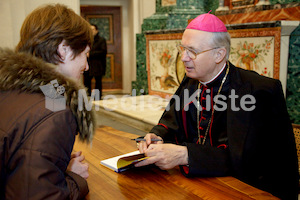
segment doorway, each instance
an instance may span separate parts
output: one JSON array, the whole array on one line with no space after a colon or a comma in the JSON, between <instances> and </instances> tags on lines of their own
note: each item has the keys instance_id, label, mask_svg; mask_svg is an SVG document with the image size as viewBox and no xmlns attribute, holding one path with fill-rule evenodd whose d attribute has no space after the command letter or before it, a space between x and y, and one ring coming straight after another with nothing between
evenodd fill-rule
<instances>
[{"instance_id":1,"label":"doorway","mask_svg":"<svg viewBox=\"0 0 300 200\"><path fill-rule=\"evenodd\" d=\"M120 91L123 89L122 84L122 55L121 18L120 19L121 13L121 7L115 6L86 6L82 5L80 8L81 12L81 16L86 19L89 23L97 25L99 31L99 35L105 38L107 42L107 48L106 71L105 75L102 80L103 84L103 91ZM92 87L94 83L92 79Z\"/></svg>"}]
</instances>

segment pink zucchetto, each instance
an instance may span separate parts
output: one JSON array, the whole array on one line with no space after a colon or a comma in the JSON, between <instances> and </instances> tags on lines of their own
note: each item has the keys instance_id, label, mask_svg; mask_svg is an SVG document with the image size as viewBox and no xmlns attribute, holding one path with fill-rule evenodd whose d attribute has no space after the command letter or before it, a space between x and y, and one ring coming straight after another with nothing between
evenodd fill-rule
<instances>
[{"instance_id":1,"label":"pink zucchetto","mask_svg":"<svg viewBox=\"0 0 300 200\"><path fill-rule=\"evenodd\" d=\"M209 32L227 32L227 28L226 28L224 23L217 17L209 12L210 13L202 14L198 16L190 22L186 28L187 29L192 29L204 31Z\"/></svg>"}]
</instances>

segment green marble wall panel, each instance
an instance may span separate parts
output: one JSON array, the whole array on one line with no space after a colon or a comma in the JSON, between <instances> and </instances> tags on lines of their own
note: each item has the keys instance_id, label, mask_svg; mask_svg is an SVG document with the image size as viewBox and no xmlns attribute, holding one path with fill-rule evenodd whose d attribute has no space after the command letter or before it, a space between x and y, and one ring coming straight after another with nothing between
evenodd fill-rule
<instances>
[{"instance_id":1,"label":"green marble wall panel","mask_svg":"<svg viewBox=\"0 0 300 200\"><path fill-rule=\"evenodd\" d=\"M111 64L112 60L111 62L111 57L107 57L106 60L106 71L104 77L105 78L111 78Z\"/></svg>"},{"instance_id":2,"label":"green marble wall panel","mask_svg":"<svg viewBox=\"0 0 300 200\"><path fill-rule=\"evenodd\" d=\"M207 1L201 0L179 0L179 1L177 0L177 8L184 9L189 9L187 10L191 11L199 9L203 11L207 12L211 10L213 14L218 7L219 5L219 0L205 0ZM200 14L202 13L198 13L198 15Z\"/></svg>"},{"instance_id":3,"label":"green marble wall panel","mask_svg":"<svg viewBox=\"0 0 300 200\"><path fill-rule=\"evenodd\" d=\"M188 20L194 18L203 13L205 13L204 10L205 4L203 0L177 0L177 4L175 8L167 14L169 15L166 25L166 29L170 30L175 29L185 29L188 23Z\"/></svg>"},{"instance_id":4,"label":"green marble wall panel","mask_svg":"<svg viewBox=\"0 0 300 200\"><path fill-rule=\"evenodd\" d=\"M294 2L300 2L300 0L269 0L270 4L274 5L275 4L286 4Z\"/></svg>"},{"instance_id":5,"label":"green marble wall panel","mask_svg":"<svg viewBox=\"0 0 300 200\"><path fill-rule=\"evenodd\" d=\"M183 29L187 26L188 20L196 17L200 14L205 13L205 8L209 4L208 8L212 6L210 1L198 0L177 0L176 6L162 6L161 3L162 0L156 0L156 13L148 18L144 19L142 27L143 32L151 30L166 30L179 29ZM215 0L211 2L216 2ZM217 4L218 4L218 0L217 0Z\"/></svg>"},{"instance_id":6,"label":"green marble wall panel","mask_svg":"<svg viewBox=\"0 0 300 200\"><path fill-rule=\"evenodd\" d=\"M133 81L132 84L132 89L135 89L136 91L136 95L147 94L148 94L148 82L146 66L146 39L144 34L137 34L136 37L137 41L136 46L136 58L137 68L136 81Z\"/></svg>"},{"instance_id":7,"label":"green marble wall panel","mask_svg":"<svg viewBox=\"0 0 300 200\"><path fill-rule=\"evenodd\" d=\"M206 1L205 6L204 8L206 12L209 12L211 10L213 11L210 13L215 13L216 10L219 6L219 0L209 0L211 1Z\"/></svg>"},{"instance_id":8,"label":"green marble wall panel","mask_svg":"<svg viewBox=\"0 0 300 200\"><path fill-rule=\"evenodd\" d=\"M185 9L191 9L196 8L194 9L203 8L204 2L205 1L193 0L177 0L177 7L179 7Z\"/></svg>"},{"instance_id":9,"label":"green marble wall panel","mask_svg":"<svg viewBox=\"0 0 300 200\"><path fill-rule=\"evenodd\" d=\"M166 24L168 17L168 15L166 14L157 14L155 15L154 15L145 19L144 20L142 26L142 32L152 30L161 30L166 29Z\"/></svg>"},{"instance_id":10,"label":"green marble wall panel","mask_svg":"<svg viewBox=\"0 0 300 200\"><path fill-rule=\"evenodd\" d=\"M300 124L300 36L300 26L299 26L291 33L290 40L289 52L288 67L287 88L286 98L288 111L292 122L298 124Z\"/></svg>"},{"instance_id":11,"label":"green marble wall panel","mask_svg":"<svg viewBox=\"0 0 300 200\"><path fill-rule=\"evenodd\" d=\"M184 15L174 14L170 14L170 16L166 23L167 30L168 29L180 29L184 30L188 24L188 20L196 17L197 16L198 16L198 14L196 15ZM203 11L202 13L204 13Z\"/></svg>"}]
</instances>

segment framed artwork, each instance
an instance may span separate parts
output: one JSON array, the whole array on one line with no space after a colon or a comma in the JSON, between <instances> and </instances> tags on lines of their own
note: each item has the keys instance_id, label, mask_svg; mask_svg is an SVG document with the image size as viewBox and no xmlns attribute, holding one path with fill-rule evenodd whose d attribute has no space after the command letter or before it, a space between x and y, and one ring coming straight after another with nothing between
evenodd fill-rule
<instances>
[{"instance_id":1,"label":"framed artwork","mask_svg":"<svg viewBox=\"0 0 300 200\"><path fill-rule=\"evenodd\" d=\"M148 80L148 90L150 95L158 95L165 98L174 94L183 78L185 73L183 64L178 53L177 46L181 42L182 33L174 33L172 34L160 34L146 35L147 62Z\"/></svg>"},{"instance_id":2,"label":"framed artwork","mask_svg":"<svg viewBox=\"0 0 300 200\"><path fill-rule=\"evenodd\" d=\"M275 28L265 28L249 29L231 30L227 31L231 34L231 48L229 60L231 62L236 66L249 70L253 70L262 75L273 78L279 79L280 59L280 50L281 30L280 26Z\"/></svg>"}]
</instances>

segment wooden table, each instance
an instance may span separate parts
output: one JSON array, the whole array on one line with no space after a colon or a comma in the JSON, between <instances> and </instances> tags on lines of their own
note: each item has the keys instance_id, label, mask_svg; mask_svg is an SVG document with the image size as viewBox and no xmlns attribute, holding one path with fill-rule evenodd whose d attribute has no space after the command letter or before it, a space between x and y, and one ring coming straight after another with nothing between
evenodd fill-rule
<instances>
[{"instance_id":1,"label":"wooden table","mask_svg":"<svg viewBox=\"0 0 300 200\"><path fill-rule=\"evenodd\" d=\"M82 151L85 156L86 160L89 164L89 178L87 179L90 191L86 199L95 200L105 199L110 200L119 200L126 199L133 200L137 199L150 200L157 200L164 199L171 200L184 199L188 200L195 199L224 200L249 199L278 199L270 194L246 184L232 177L194 178L186 178L180 172L178 167L171 170L161 170L153 165L141 168L132 169L121 173L117 173L101 165L99 161L112 157L137 150L135 142L129 139L139 137L136 135L116 130L110 127L103 126L97 129L91 146L76 140L74 147L74 151Z\"/></svg>"}]
</instances>

